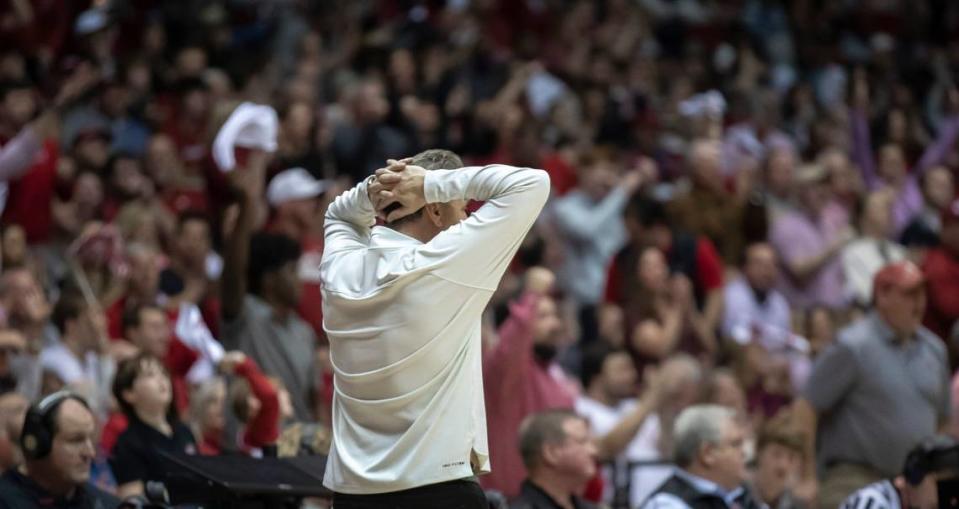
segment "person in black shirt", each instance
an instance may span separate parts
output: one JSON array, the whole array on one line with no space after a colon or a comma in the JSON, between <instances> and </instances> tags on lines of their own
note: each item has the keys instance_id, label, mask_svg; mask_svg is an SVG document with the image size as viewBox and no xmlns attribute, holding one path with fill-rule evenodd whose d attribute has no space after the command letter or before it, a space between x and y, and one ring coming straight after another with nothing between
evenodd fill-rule
<instances>
[{"instance_id":1,"label":"person in black shirt","mask_svg":"<svg viewBox=\"0 0 959 509\"><path fill-rule=\"evenodd\" d=\"M145 484L149 481L162 481L170 466L159 452L174 453L196 453L195 440L190 430L176 417L172 399L172 390L169 375L159 360L147 354L141 354L120 364L113 385L113 393L129 422L127 429L120 435L113 449L109 462L118 485L118 494L123 498L144 493Z\"/></svg>"},{"instance_id":2,"label":"person in black shirt","mask_svg":"<svg viewBox=\"0 0 959 509\"><path fill-rule=\"evenodd\" d=\"M529 475L522 485L520 495L511 503L510 509L595 509L594 505L580 498L576 494L581 493L589 481L595 474L597 449L591 438L586 420L569 410L546 410L527 418L521 426L519 444L520 452Z\"/></svg>"},{"instance_id":3,"label":"person in black shirt","mask_svg":"<svg viewBox=\"0 0 959 509\"><path fill-rule=\"evenodd\" d=\"M95 419L86 402L77 395L64 391L50 395L28 410L20 440L25 459L24 465L8 470L0 479L0 509L42 508L75 509L113 509L119 506L119 500L89 484L91 466L95 453Z\"/></svg>"}]
</instances>

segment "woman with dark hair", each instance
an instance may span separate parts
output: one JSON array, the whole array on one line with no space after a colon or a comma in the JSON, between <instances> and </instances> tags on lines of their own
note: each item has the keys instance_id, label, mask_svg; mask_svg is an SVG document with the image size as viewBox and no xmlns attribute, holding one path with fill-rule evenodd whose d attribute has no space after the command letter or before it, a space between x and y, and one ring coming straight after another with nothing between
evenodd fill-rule
<instances>
[{"instance_id":1,"label":"woman with dark hair","mask_svg":"<svg viewBox=\"0 0 959 509\"><path fill-rule=\"evenodd\" d=\"M172 388L169 374L159 360L147 354L140 354L121 363L114 379L113 394L129 422L127 429L120 435L112 451L109 461L118 485L118 495L122 498L143 494L147 481L160 480L166 470L163 457L158 452L181 453L195 453L196 449L193 435L189 428L179 421L172 400Z\"/></svg>"}]
</instances>

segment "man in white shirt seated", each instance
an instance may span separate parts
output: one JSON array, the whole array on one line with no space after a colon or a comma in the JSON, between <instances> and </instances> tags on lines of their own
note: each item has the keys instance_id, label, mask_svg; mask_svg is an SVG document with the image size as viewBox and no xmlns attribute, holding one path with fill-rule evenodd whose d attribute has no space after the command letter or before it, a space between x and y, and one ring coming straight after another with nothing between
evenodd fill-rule
<instances>
[{"instance_id":1,"label":"man in white shirt seated","mask_svg":"<svg viewBox=\"0 0 959 509\"><path fill-rule=\"evenodd\" d=\"M744 444L744 430L733 410L715 405L696 405L686 409L677 418L674 429L673 459L677 466L672 476L642 505L642 509L723 509L728 508L757 509L763 506L742 486L746 478Z\"/></svg>"},{"instance_id":2,"label":"man in white shirt seated","mask_svg":"<svg viewBox=\"0 0 959 509\"><path fill-rule=\"evenodd\" d=\"M940 507L954 507L945 501L943 505L939 504L940 493L948 496L954 502L959 486L959 442L945 434L929 438L914 448L907 457L902 474L891 480L887 479L869 485L855 492L846 499L839 509L936 509Z\"/></svg>"},{"instance_id":3,"label":"man in white shirt seated","mask_svg":"<svg viewBox=\"0 0 959 509\"><path fill-rule=\"evenodd\" d=\"M660 438L658 413L668 395L667 384L670 380L661 373L653 377L638 397L636 393L637 374L631 357L625 350L611 347L600 341L588 346L583 353L581 376L586 393L576 401L576 411L589 421L591 431L597 439L600 460L609 464L603 470L605 488L603 501L613 507L635 507L671 474L671 468L663 464L658 444Z\"/></svg>"},{"instance_id":4,"label":"man in white shirt seated","mask_svg":"<svg viewBox=\"0 0 959 509\"><path fill-rule=\"evenodd\" d=\"M843 249L841 255L847 293L851 295L856 303L863 308L869 307L873 296L872 285L875 274L884 266L893 262L904 260L908 254L904 246L889 239L893 233L893 205L894 197L889 190L879 190L869 194L864 201L859 222L859 236Z\"/></svg>"},{"instance_id":5,"label":"man in white shirt seated","mask_svg":"<svg viewBox=\"0 0 959 509\"><path fill-rule=\"evenodd\" d=\"M330 341L331 362L334 368L333 438L323 485L335 492L334 505L339 509L385 507L393 509L486 508L486 500L473 475L490 472L481 363L481 315L518 248L548 198L551 183L545 171L498 165L462 168L461 158L446 150L430 150L398 163L394 161L331 203L325 218L325 246L321 267L324 327ZM466 207L468 200L484 201L484 205L467 218ZM377 213L385 217L386 226L375 226Z\"/></svg>"}]
</instances>

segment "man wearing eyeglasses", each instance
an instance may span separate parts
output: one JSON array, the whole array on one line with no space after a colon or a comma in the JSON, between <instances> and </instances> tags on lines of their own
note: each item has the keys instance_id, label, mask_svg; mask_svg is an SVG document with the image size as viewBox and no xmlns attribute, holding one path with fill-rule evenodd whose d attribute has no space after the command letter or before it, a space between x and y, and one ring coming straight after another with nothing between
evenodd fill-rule
<instances>
[{"instance_id":1,"label":"man wearing eyeglasses","mask_svg":"<svg viewBox=\"0 0 959 509\"><path fill-rule=\"evenodd\" d=\"M687 408L679 415L674 426L673 457L677 467L671 477L659 487L641 507L645 509L703 509L710 508L750 509L763 507L743 486L745 479L744 431L734 411L717 405L698 405Z\"/></svg>"}]
</instances>

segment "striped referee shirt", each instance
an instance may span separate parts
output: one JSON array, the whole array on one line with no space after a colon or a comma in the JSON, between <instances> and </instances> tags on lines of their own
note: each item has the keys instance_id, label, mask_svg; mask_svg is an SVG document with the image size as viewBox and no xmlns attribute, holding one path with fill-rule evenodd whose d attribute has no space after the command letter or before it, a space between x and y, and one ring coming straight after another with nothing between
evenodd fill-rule
<instances>
[{"instance_id":1,"label":"striped referee shirt","mask_svg":"<svg viewBox=\"0 0 959 509\"><path fill-rule=\"evenodd\" d=\"M869 485L855 492L845 500L839 509L902 509L898 492L890 480L883 480Z\"/></svg>"}]
</instances>

